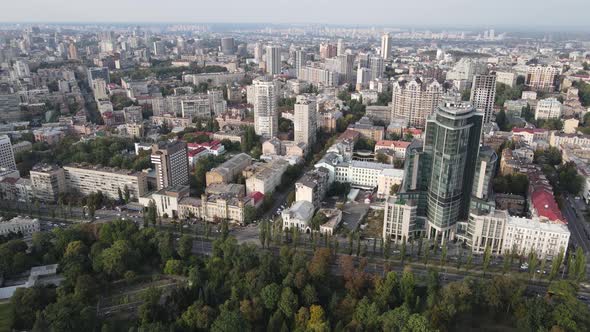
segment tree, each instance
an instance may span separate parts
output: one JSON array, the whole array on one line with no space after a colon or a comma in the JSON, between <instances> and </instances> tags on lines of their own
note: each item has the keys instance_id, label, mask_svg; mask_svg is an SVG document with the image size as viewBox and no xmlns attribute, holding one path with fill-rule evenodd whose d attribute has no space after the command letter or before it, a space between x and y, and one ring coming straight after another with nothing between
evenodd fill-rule
<instances>
[{"instance_id":1,"label":"tree","mask_svg":"<svg viewBox=\"0 0 590 332\"><path fill-rule=\"evenodd\" d=\"M552 265L549 277L551 281L552 280L558 275L560 269L563 262L564 256L564 248L562 247L559 252L557 256L553 259Z\"/></svg>"},{"instance_id":2,"label":"tree","mask_svg":"<svg viewBox=\"0 0 590 332\"><path fill-rule=\"evenodd\" d=\"M489 267L491 260L492 254L490 244L486 245L483 256L483 264L482 262L483 267L484 277Z\"/></svg>"},{"instance_id":3,"label":"tree","mask_svg":"<svg viewBox=\"0 0 590 332\"><path fill-rule=\"evenodd\" d=\"M276 306L278 302L281 295L281 289L276 283L272 283L262 288L261 293L261 298L264 305L267 309L273 311Z\"/></svg>"},{"instance_id":4,"label":"tree","mask_svg":"<svg viewBox=\"0 0 590 332\"><path fill-rule=\"evenodd\" d=\"M175 260L171 259L166 262L166 264L164 268L164 273L170 275L181 275L183 274L184 266L183 262L180 260Z\"/></svg>"},{"instance_id":5,"label":"tree","mask_svg":"<svg viewBox=\"0 0 590 332\"><path fill-rule=\"evenodd\" d=\"M316 231L320 229L320 226L327 222L328 219L324 213L320 211L318 211L312 219L311 224L313 230L317 230Z\"/></svg>"},{"instance_id":6,"label":"tree","mask_svg":"<svg viewBox=\"0 0 590 332\"><path fill-rule=\"evenodd\" d=\"M326 332L330 331L329 325L325 317L325 313L322 307L318 305L311 305L309 311L309 315L310 317L307 323L307 330L315 332Z\"/></svg>"},{"instance_id":7,"label":"tree","mask_svg":"<svg viewBox=\"0 0 590 332\"><path fill-rule=\"evenodd\" d=\"M193 241L194 241L192 237L188 235L183 235L180 239L178 243L178 255L183 259L187 259L191 256L193 247Z\"/></svg>"},{"instance_id":8,"label":"tree","mask_svg":"<svg viewBox=\"0 0 590 332\"><path fill-rule=\"evenodd\" d=\"M67 296L60 297L57 302L48 305L44 311L44 317L47 322L50 331L89 331L93 329L96 309L90 306L86 306L79 300L70 295L65 295Z\"/></svg>"},{"instance_id":9,"label":"tree","mask_svg":"<svg viewBox=\"0 0 590 332\"><path fill-rule=\"evenodd\" d=\"M125 240L117 240L111 247L104 250L101 254L100 260L104 271L111 277L116 277L120 276L134 264L135 254L133 251L129 242Z\"/></svg>"},{"instance_id":10,"label":"tree","mask_svg":"<svg viewBox=\"0 0 590 332\"><path fill-rule=\"evenodd\" d=\"M289 318L293 316L298 305L298 301L297 297L293 292L291 288L285 286L281 293L280 299L278 303L278 307L285 316Z\"/></svg>"},{"instance_id":11,"label":"tree","mask_svg":"<svg viewBox=\"0 0 590 332\"><path fill-rule=\"evenodd\" d=\"M512 128L509 127L509 123L505 112L502 108L502 110L496 114L496 122L501 131L508 131Z\"/></svg>"},{"instance_id":12,"label":"tree","mask_svg":"<svg viewBox=\"0 0 590 332\"><path fill-rule=\"evenodd\" d=\"M32 328L34 321L30 319L35 316L35 313L42 310L50 303L54 302L56 297L55 290L36 286L37 287L25 288L17 288L10 300L12 312L13 328L20 330L24 330Z\"/></svg>"}]
</instances>

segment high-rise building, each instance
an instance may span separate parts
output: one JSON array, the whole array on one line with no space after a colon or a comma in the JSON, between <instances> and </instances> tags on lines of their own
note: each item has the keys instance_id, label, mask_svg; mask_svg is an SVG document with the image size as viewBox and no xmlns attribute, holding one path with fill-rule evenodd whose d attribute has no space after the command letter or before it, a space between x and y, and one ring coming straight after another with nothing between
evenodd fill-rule
<instances>
[{"instance_id":1,"label":"high-rise building","mask_svg":"<svg viewBox=\"0 0 590 332\"><path fill-rule=\"evenodd\" d=\"M12 122L21 120L23 116L20 107L20 102L19 95L14 93L9 92L9 88L5 90L0 87L0 121Z\"/></svg>"},{"instance_id":2,"label":"high-rise building","mask_svg":"<svg viewBox=\"0 0 590 332\"><path fill-rule=\"evenodd\" d=\"M469 82L473 79L474 75L481 74L485 68L484 64L472 59L466 58L461 58L447 74L446 79L448 80L461 81L461 80Z\"/></svg>"},{"instance_id":3,"label":"high-rise building","mask_svg":"<svg viewBox=\"0 0 590 332\"><path fill-rule=\"evenodd\" d=\"M107 84L110 83L110 79L109 70L107 67L97 67L93 68L88 68L87 74L88 78L88 83L91 88L93 85L93 80L97 78L101 78L104 79Z\"/></svg>"},{"instance_id":4,"label":"high-rise building","mask_svg":"<svg viewBox=\"0 0 590 332\"><path fill-rule=\"evenodd\" d=\"M295 53L294 66L295 64L296 76L298 77L301 75L300 70L306 66L307 59L307 53L303 50L296 50Z\"/></svg>"},{"instance_id":5,"label":"high-rise building","mask_svg":"<svg viewBox=\"0 0 590 332\"><path fill-rule=\"evenodd\" d=\"M166 52L166 47L164 41L154 41L152 47L153 54L157 56L164 56Z\"/></svg>"},{"instance_id":6,"label":"high-rise building","mask_svg":"<svg viewBox=\"0 0 590 332\"><path fill-rule=\"evenodd\" d=\"M559 81L558 82L560 72L559 68L552 66L548 66L536 65L534 66L529 66L527 70L525 85L534 91L551 92L555 91Z\"/></svg>"},{"instance_id":7,"label":"high-rise building","mask_svg":"<svg viewBox=\"0 0 590 332\"><path fill-rule=\"evenodd\" d=\"M368 66L370 70L371 74L371 80L375 80L379 78L383 77L384 69L384 63L383 59L379 56L371 56L370 58L369 56Z\"/></svg>"},{"instance_id":8,"label":"high-rise building","mask_svg":"<svg viewBox=\"0 0 590 332\"><path fill-rule=\"evenodd\" d=\"M97 79L93 79L93 82L91 88L92 88L95 100L108 100L107 89L105 80L101 78L95 78Z\"/></svg>"},{"instance_id":9,"label":"high-rise building","mask_svg":"<svg viewBox=\"0 0 590 332\"><path fill-rule=\"evenodd\" d=\"M306 94L297 96L297 101L294 107L294 140L297 144L301 142L306 144L308 148L312 146L315 141L317 126L317 107L314 95Z\"/></svg>"},{"instance_id":10,"label":"high-rise building","mask_svg":"<svg viewBox=\"0 0 590 332\"><path fill-rule=\"evenodd\" d=\"M345 53L345 48L344 44L343 39L339 38L337 42L337 56L344 55Z\"/></svg>"},{"instance_id":11,"label":"high-rise building","mask_svg":"<svg viewBox=\"0 0 590 332\"><path fill-rule=\"evenodd\" d=\"M8 170L15 170L17 169L15 160L14 153L10 139L7 135L0 135L0 168L4 168Z\"/></svg>"},{"instance_id":12,"label":"high-rise building","mask_svg":"<svg viewBox=\"0 0 590 332\"><path fill-rule=\"evenodd\" d=\"M391 39L390 35L386 33L381 38L381 49L380 54L383 59L386 60L390 57L391 53Z\"/></svg>"},{"instance_id":13,"label":"high-rise building","mask_svg":"<svg viewBox=\"0 0 590 332\"><path fill-rule=\"evenodd\" d=\"M392 118L402 118L406 120L408 126L420 128L424 128L426 119L436 108L440 102L443 88L435 79L423 80L420 78L416 77L410 80L399 80L393 84L392 101Z\"/></svg>"},{"instance_id":14,"label":"high-rise building","mask_svg":"<svg viewBox=\"0 0 590 332\"><path fill-rule=\"evenodd\" d=\"M489 146L480 147L475 169L472 193L473 198L479 199L484 201L488 200L492 188L491 183L493 179L498 161L498 157L495 151Z\"/></svg>"},{"instance_id":15,"label":"high-rise building","mask_svg":"<svg viewBox=\"0 0 590 332\"><path fill-rule=\"evenodd\" d=\"M263 47L262 43L258 42L255 44L254 51L254 56L255 60L259 63L263 60Z\"/></svg>"},{"instance_id":16,"label":"high-rise building","mask_svg":"<svg viewBox=\"0 0 590 332\"><path fill-rule=\"evenodd\" d=\"M277 83L268 77L260 77L253 81L255 98L254 101L254 122L256 135L257 134L267 138L273 138L278 132L278 88Z\"/></svg>"},{"instance_id":17,"label":"high-rise building","mask_svg":"<svg viewBox=\"0 0 590 332\"><path fill-rule=\"evenodd\" d=\"M235 47L234 38L230 37L223 37L225 38L221 38L221 50L223 54L228 55L233 55L235 52Z\"/></svg>"},{"instance_id":18,"label":"high-rise building","mask_svg":"<svg viewBox=\"0 0 590 332\"><path fill-rule=\"evenodd\" d=\"M277 75L281 73L281 69L282 65L281 60L281 48L278 46L272 45L266 47L266 72L270 75Z\"/></svg>"},{"instance_id":19,"label":"high-rise building","mask_svg":"<svg viewBox=\"0 0 590 332\"><path fill-rule=\"evenodd\" d=\"M76 60L78 59L78 55L77 50L75 43L74 44L73 42L68 45L68 59L71 60Z\"/></svg>"},{"instance_id":20,"label":"high-rise building","mask_svg":"<svg viewBox=\"0 0 590 332\"><path fill-rule=\"evenodd\" d=\"M186 143L179 141L173 142L160 142L152 146L151 162L155 165L157 188L158 190L178 185L186 185L189 181L189 167Z\"/></svg>"},{"instance_id":21,"label":"high-rise building","mask_svg":"<svg viewBox=\"0 0 590 332\"><path fill-rule=\"evenodd\" d=\"M496 77L495 73L484 75L474 75L471 90L470 100L472 104L476 109L484 114L484 123L490 123L494 110L494 104L496 93Z\"/></svg>"},{"instance_id":22,"label":"high-rise building","mask_svg":"<svg viewBox=\"0 0 590 332\"><path fill-rule=\"evenodd\" d=\"M31 185L34 198L44 202L55 202L58 200L59 194L66 191L65 177L63 168L55 165L41 164L37 164L31 169L30 174Z\"/></svg>"},{"instance_id":23,"label":"high-rise building","mask_svg":"<svg viewBox=\"0 0 590 332\"><path fill-rule=\"evenodd\" d=\"M417 199L418 215L425 215L427 220L425 227L427 237L443 242L453 238L456 231L457 222L461 220L467 220L471 199L475 174L479 156L479 145L483 122L483 114L478 112L471 104L462 102L445 102L427 119L423 147L416 143L409 146L405 166L405 176L403 188L404 196ZM478 177L485 180L480 171Z\"/></svg>"},{"instance_id":24,"label":"high-rise building","mask_svg":"<svg viewBox=\"0 0 590 332\"><path fill-rule=\"evenodd\" d=\"M320 58L325 59L331 58L336 56L337 54L337 48L335 45L327 43L324 43L320 44Z\"/></svg>"},{"instance_id":25,"label":"high-rise building","mask_svg":"<svg viewBox=\"0 0 590 332\"><path fill-rule=\"evenodd\" d=\"M353 80L354 76L353 70L354 60L354 56L350 54L343 54L337 56L337 66L336 71L340 76L340 82L349 82Z\"/></svg>"}]
</instances>

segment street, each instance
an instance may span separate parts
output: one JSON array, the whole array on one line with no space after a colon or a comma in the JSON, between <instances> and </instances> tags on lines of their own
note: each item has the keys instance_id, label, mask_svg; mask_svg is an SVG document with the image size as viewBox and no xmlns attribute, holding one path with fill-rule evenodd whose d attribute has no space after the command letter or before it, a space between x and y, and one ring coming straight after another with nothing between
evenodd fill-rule
<instances>
[{"instance_id":1,"label":"street","mask_svg":"<svg viewBox=\"0 0 590 332\"><path fill-rule=\"evenodd\" d=\"M586 222L584 218L583 212L576 206L575 200L571 196L567 195L564 201L564 207L562 211L568 222L568 227L571 233L571 237L574 244L582 248L586 253L590 251L590 240L586 226Z\"/></svg>"}]
</instances>

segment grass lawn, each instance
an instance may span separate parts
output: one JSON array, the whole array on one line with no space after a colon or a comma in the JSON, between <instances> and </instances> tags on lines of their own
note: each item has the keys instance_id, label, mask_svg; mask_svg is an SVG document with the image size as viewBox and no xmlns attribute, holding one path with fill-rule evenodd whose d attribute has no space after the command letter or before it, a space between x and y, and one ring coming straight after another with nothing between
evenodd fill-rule
<instances>
[{"instance_id":1,"label":"grass lawn","mask_svg":"<svg viewBox=\"0 0 590 332\"><path fill-rule=\"evenodd\" d=\"M9 332L11 331L12 323L11 304L9 303L2 303L4 304L0 304L0 332Z\"/></svg>"}]
</instances>

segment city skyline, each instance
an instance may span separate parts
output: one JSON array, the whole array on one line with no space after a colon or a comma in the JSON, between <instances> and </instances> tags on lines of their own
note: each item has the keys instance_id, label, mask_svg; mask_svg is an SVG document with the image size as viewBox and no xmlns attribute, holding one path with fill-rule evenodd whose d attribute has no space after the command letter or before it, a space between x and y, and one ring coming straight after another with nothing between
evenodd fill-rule
<instances>
[{"instance_id":1,"label":"city skyline","mask_svg":"<svg viewBox=\"0 0 590 332\"><path fill-rule=\"evenodd\" d=\"M458 0L442 3L431 0L418 3L398 2L387 2L383 0L373 0L370 7L377 9L363 14L356 10L344 10L339 8L354 8L355 3L349 0L340 1L337 8L333 3L318 3L307 0L295 3L283 1L257 0L253 2L241 2L233 0L222 3L197 4L184 0L174 0L167 2L168 6L159 6L155 0L140 1L132 0L123 2L110 0L106 0L99 3L89 2L71 2L63 0L42 1L33 0L26 2L13 2L5 5L0 17L0 22L11 23L43 22L52 23L131 23L135 22L156 23L225 23L312 24L386 26L441 26L474 27L491 26L535 29L541 27L564 28L586 28L588 24L584 14L590 9L590 4L581 0L567 0L557 3L540 3L530 0L515 2L501 0L491 3L474 5L466 0ZM573 12L563 12L561 8L578 8ZM400 12L411 13L420 13L420 15L399 15ZM67 5L68 11L62 11Z\"/></svg>"}]
</instances>

